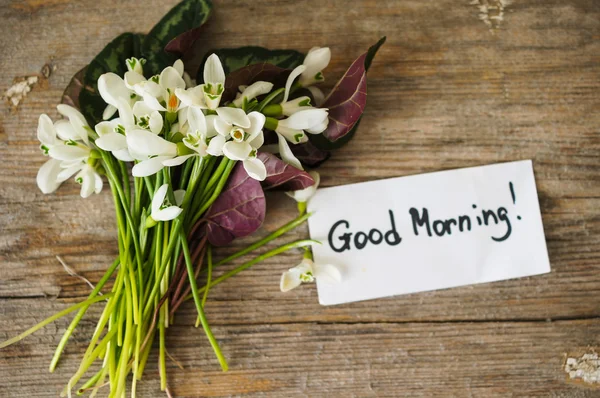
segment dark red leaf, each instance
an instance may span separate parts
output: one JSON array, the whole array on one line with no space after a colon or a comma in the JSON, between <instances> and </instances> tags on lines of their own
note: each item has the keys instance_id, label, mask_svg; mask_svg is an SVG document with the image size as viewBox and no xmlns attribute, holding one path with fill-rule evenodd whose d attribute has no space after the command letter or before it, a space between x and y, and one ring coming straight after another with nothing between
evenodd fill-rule
<instances>
[{"instance_id":1,"label":"dark red leaf","mask_svg":"<svg viewBox=\"0 0 600 398\"><path fill-rule=\"evenodd\" d=\"M382 37L378 42L369 48L366 52L356 59L341 79L336 84L332 91L321 106L329 109L329 124L327 129L323 133L323 137L332 143L340 139L345 136L353 130L360 119L366 105L366 74L376 53L386 40L386 37ZM316 145L323 149L327 149L332 145Z\"/></svg>"},{"instance_id":2,"label":"dark red leaf","mask_svg":"<svg viewBox=\"0 0 600 398\"><path fill-rule=\"evenodd\" d=\"M322 133L329 141L335 141L347 134L359 119L363 112L366 105L366 99L367 93L365 61L367 52L358 57L353 63L333 89L321 107L329 109L329 123L327 129Z\"/></svg>"},{"instance_id":3,"label":"dark red leaf","mask_svg":"<svg viewBox=\"0 0 600 398\"><path fill-rule=\"evenodd\" d=\"M232 101L235 97L239 86L244 85L249 85L257 81L263 81L272 82L276 87L284 85L287 78L291 70L282 68L268 63L258 63L235 70L226 77L224 92L222 98L223 101Z\"/></svg>"},{"instance_id":4,"label":"dark red leaf","mask_svg":"<svg viewBox=\"0 0 600 398\"><path fill-rule=\"evenodd\" d=\"M86 71L88 67L87 65L74 75L64 91L61 99L61 103L69 105L79 109L79 95L82 90L84 86L84 79Z\"/></svg>"},{"instance_id":5,"label":"dark red leaf","mask_svg":"<svg viewBox=\"0 0 600 398\"><path fill-rule=\"evenodd\" d=\"M236 238L248 235L257 230L263 223L266 211L266 201L260 182L248 176L241 162L238 162L230 176L224 189L216 200L206 213L206 228L208 240L215 246L223 246L228 244Z\"/></svg>"},{"instance_id":6,"label":"dark red leaf","mask_svg":"<svg viewBox=\"0 0 600 398\"><path fill-rule=\"evenodd\" d=\"M292 152L301 163L309 167L314 168L318 167L324 162L331 156L331 152L319 149L311 141L307 141L307 142L300 144L290 146Z\"/></svg>"},{"instance_id":7,"label":"dark red leaf","mask_svg":"<svg viewBox=\"0 0 600 398\"><path fill-rule=\"evenodd\" d=\"M200 36L204 25L203 25L187 31L187 32L181 34L169 41L165 47L165 51L171 53L181 56L187 54L190 49Z\"/></svg>"},{"instance_id":8,"label":"dark red leaf","mask_svg":"<svg viewBox=\"0 0 600 398\"><path fill-rule=\"evenodd\" d=\"M293 191L303 189L308 187L314 185L315 181L307 172L298 169L286 163L273 154L264 152L259 152L258 157L265 165L267 172L267 176L262 185L267 189L276 188L287 191Z\"/></svg>"}]
</instances>

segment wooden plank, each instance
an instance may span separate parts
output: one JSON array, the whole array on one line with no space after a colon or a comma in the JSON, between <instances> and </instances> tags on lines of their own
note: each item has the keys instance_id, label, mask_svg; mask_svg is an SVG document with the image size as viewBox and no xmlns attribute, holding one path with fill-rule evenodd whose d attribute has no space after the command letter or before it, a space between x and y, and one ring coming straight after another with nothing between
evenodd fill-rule
<instances>
[{"instance_id":1,"label":"wooden plank","mask_svg":"<svg viewBox=\"0 0 600 398\"><path fill-rule=\"evenodd\" d=\"M180 370L174 362L168 363L169 383L177 396L230 396L234 395L290 397L294 396L448 396L450 391L457 395L486 396L532 396L547 397L550 390L556 396L583 397L597 396L598 392L565 382L563 364L566 353L585 352L589 344L595 344L600 328L600 320L544 322L370 323L343 323L297 322L249 325L242 324L213 327L214 331L232 368L227 374L222 373L201 330L192 328L195 318L192 311L186 311L169 330L168 350L184 369ZM0 396L31 397L55 395L76 368L77 360L85 350L86 338L93 330L93 316L77 332L56 374L48 375L46 367L53 349L68 322L62 321L1 352L0 372L12 382L0 385ZM0 334L1 338L18 332L22 326L11 321L17 314L23 323L30 324L49 313L65 306L39 299L36 306L30 306L31 300L13 300L12 309L0 309L0 323L6 326ZM146 381L141 384L140 396L156 396L158 374L153 356L149 362ZM219 319L221 312L211 307L207 314L210 319Z\"/></svg>"},{"instance_id":2,"label":"wooden plank","mask_svg":"<svg viewBox=\"0 0 600 398\"><path fill-rule=\"evenodd\" d=\"M170 352L185 366L184 372L169 364L170 382L177 396L487 396L596 396L599 392L566 382L562 367L563 353L578 354L597 346L600 284L600 176L599 154L600 97L600 4L592 0L543 0L509 3L501 0L449 1L342 1L255 1L250 4L228 0L215 3L215 13L198 48L200 55L212 48L255 45L306 50L315 45L329 45L334 55L326 76L329 88L356 56L383 34L389 37L369 73L369 102L359 134L321 169L323 186L329 186L497 162L532 158L535 170L552 269L548 275L331 307L319 307L313 285L282 295L278 290L279 273L298 262L299 255L292 253L258 265L212 290L207 310L233 370L222 375L200 331L191 329L193 308L185 305L169 335ZM76 184L66 183L55 195L45 196L36 190L35 175L43 160L34 137L39 113L57 114L53 107L73 74L83 66L113 37L126 30L147 31L177 0L115 3L105 0L71 2L64 0L0 0L0 19L5 27L0 36L0 90L9 88L15 77L38 74L46 63L57 68L47 80L42 78L15 111L4 102L0 106L0 339L11 336L87 294L88 287L65 273L54 257L59 254L74 269L96 282L116 253L115 231L109 192L81 201ZM94 323L90 316L78 331L56 375L45 371L53 348L66 324L65 320L0 353L0 396L54 396L74 370ZM294 204L279 194L269 195L269 217L257 236L263 236L294 215ZM139 396L158 396L158 373L150 368ZM306 236L307 228L301 228L287 239ZM238 248L251 240L236 242Z\"/></svg>"}]
</instances>

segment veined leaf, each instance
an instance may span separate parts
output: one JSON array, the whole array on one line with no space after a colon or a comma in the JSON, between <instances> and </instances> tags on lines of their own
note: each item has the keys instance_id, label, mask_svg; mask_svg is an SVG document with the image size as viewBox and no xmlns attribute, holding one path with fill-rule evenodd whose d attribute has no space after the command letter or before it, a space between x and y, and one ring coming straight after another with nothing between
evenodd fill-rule
<instances>
[{"instance_id":1,"label":"veined leaf","mask_svg":"<svg viewBox=\"0 0 600 398\"><path fill-rule=\"evenodd\" d=\"M261 63L268 63L286 69L292 69L301 64L302 64L305 55L295 50L280 49L270 50L263 47L253 46L228 49L220 49L207 52L204 59L203 64L207 57L214 53L219 57L223 66L226 75L241 68L251 65ZM197 81L202 82L202 71L200 71L197 77Z\"/></svg>"},{"instance_id":2,"label":"veined leaf","mask_svg":"<svg viewBox=\"0 0 600 398\"><path fill-rule=\"evenodd\" d=\"M358 123L366 105L366 74L377 51L385 41L386 37L383 37L366 52L356 59L344 75L337 83L321 107L329 109L329 125L322 135L311 137L311 142L320 149L325 150L329 150L338 148L348 142L355 132Z\"/></svg>"},{"instance_id":3,"label":"veined leaf","mask_svg":"<svg viewBox=\"0 0 600 398\"><path fill-rule=\"evenodd\" d=\"M199 34L199 27L203 25L208 19L211 13L212 5L211 0L183 0L169 11L153 28L148 34L144 40L141 53L143 57L148 60L144 68L147 77L156 74L176 60L178 56L166 51L178 52L179 48L177 42L170 43L181 35L185 35L180 38L180 46L185 41L186 46L191 46Z\"/></svg>"},{"instance_id":4,"label":"veined leaf","mask_svg":"<svg viewBox=\"0 0 600 398\"><path fill-rule=\"evenodd\" d=\"M209 242L216 246L223 246L228 244L236 238L248 235L257 230L263 223L266 211L266 201L260 182L248 176L241 162L238 162L230 176L225 187L219 196L206 213L206 231Z\"/></svg>"},{"instance_id":5,"label":"veined leaf","mask_svg":"<svg viewBox=\"0 0 600 398\"><path fill-rule=\"evenodd\" d=\"M124 33L119 36L109 43L90 63L87 67L83 79L83 88L79 95L79 105L81 111L91 125L98 123L102 118L102 114L107 104L102 99L97 89L97 82L100 76L105 73L114 72L122 77L127 70L125 59L132 57L139 57L141 42L144 35L131 33Z\"/></svg>"},{"instance_id":6,"label":"veined leaf","mask_svg":"<svg viewBox=\"0 0 600 398\"><path fill-rule=\"evenodd\" d=\"M222 98L222 103L233 100L238 90L238 87L242 85L249 85L257 81L265 81L272 82L276 87L284 85L287 78L292 70L282 68L268 63L260 63L247 66L239 69L231 73L226 77L224 91Z\"/></svg>"},{"instance_id":7,"label":"veined leaf","mask_svg":"<svg viewBox=\"0 0 600 398\"><path fill-rule=\"evenodd\" d=\"M291 150L294 155L303 165L313 168L319 167L323 163L328 160L332 153L327 150L320 149L316 146L310 140L304 143L295 145L290 145ZM314 136L315 137L321 138L321 135L314 135L310 134L309 138ZM328 144L330 142L323 138Z\"/></svg>"},{"instance_id":8,"label":"veined leaf","mask_svg":"<svg viewBox=\"0 0 600 398\"><path fill-rule=\"evenodd\" d=\"M61 99L61 103L69 105L78 108L80 107L79 100L79 96L84 86L84 79L86 71L88 66L86 65L74 75L64 91Z\"/></svg>"},{"instance_id":9,"label":"veined leaf","mask_svg":"<svg viewBox=\"0 0 600 398\"><path fill-rule=\"evenodd\" d=\"M265 165L267 172L267 177L262 183L266 190L275 188L287 191L293 191L303 189L312 186L315 182L313 178L306 172L286 163L273 154L264 152L259 152L258 157Z\"/></svg>"}]
</instances>

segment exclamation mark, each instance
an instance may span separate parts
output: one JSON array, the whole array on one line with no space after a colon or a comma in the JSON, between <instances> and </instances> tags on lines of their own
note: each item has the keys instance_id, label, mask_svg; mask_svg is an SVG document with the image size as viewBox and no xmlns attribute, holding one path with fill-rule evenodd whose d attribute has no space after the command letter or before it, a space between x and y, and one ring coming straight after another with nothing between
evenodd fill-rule
<instances>
[{"instance_id":1,"label":"exclamation mark","mask_svg":"<svg viewBox=\"0 0 600 398\"><path fill-rule=\"evenodd\" d=\"M509 182L509 187L511 195L513 202L513 204L516 204L516 197L513 184L512 182ZM519 215L517 215L517 219L520 220L521 220L521 216Z\"/></svg>"}]
</instances>

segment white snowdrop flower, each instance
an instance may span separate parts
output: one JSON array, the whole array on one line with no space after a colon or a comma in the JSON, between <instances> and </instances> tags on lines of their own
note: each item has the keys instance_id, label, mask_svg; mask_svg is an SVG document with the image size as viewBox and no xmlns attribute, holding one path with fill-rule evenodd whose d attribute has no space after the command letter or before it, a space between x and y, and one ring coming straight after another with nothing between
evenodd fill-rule
<instances>
[{"instance_id":1,"label":"white snowdrop flower","mask_svg":"<svg viewBox=\"0 0 600 398\"><path fill-rule=\"evenodd\" d=\"M315 193L320 183L320 174L314 170L309 172L309 173L315 182L313 185L303 189L290 192L286 192L287 195L291 197L295 200L300 203L304 203L308 201Z\"/></svg>"},{"instance_id":2,"label":"white snowdrop flower","mask_svg":"<svg viewBox=\"0 0 600 398\"><path fill-rule=\"evenodd\" d=\"M183 163L188 159L195 156L203 157L208 155L207 149L208 149L207 139L218 134L214 128L214 120L217 116L213 115L206 117L199 108L189 107L187 110L187 133L182 142L190 150L188 154L184 154L168 160L163 161L163 164L170 167L179 165Z\"/></svg>"},{"instance_id":3,"label":"white snowdrop flower","mask_svg":"<svg viewBox=\"0 0 600 398\"><path fill-rule=\"evenodd\" d=\"M81 183L81 189L80 194L82 198L87 198L93 193L97 194L101 192L103 186L103 182L101 176L96 172L95 168L88 164L84 164L81 168L79 172L75 177L76 182Z\"/></svg>"},{"instance_id":4,"label":"white snowdrop flower","mask_svg":"<svg viewBox=\"0 0 600 398\"><path fill-rule=\"evenodd\" d=\"M265 122L265 117L262 113L254 112L247 114L240 108L222 107L216 110L219 117L213 122L218 135L213 138L210 142L208 150L214 153L221 153L229 159L243 161L243 165L248 175L257 180L261 181L266 178L266 169L262 161L257 158L257 150L264 144L264 138L262 129ZM222 144L221 148L218 147Z\"/></svg>"},{"instance_id":5,"label":"white snowdrop flower","mask_svg":"<svg viewBox=\"0 0 600 398\"><path fill-rule=\"evenodd\" d=\"M95 126L95 130L99 137L95 142L96 146L106 151L109 151L119 160L127 162L133 161L134 159L129 152L125 134L125 129L118 117L112 120L101 122Z\"/></svg>"},{"instance_id":6,"label":"white snowdrop flower","mask_svg":"<svg viewBox=\"0 0 600 398\"><path fill-rule=\"evenodd\" d=\"M262 81L258 81L248 86L244 87L242 91L233 102L236 107L241 108L245 104L259 96L269 93L273 89L273 84L269 82Z\"/></svg>"},{"instance_id":7,"label":"white snowdrop flower","mask_svg":"<svg viewBox=\"0 0 600 398\"><path fill-rule=\"evenodd\" d=\"M61 182L58 182L57 178L62 169L60 160L50 158L39 169L36 177L36 181L39 188L44 194L49 194L55 191L61 184Z\"/></svg>"},{"instance_id":8,"label":"white snowdrop flower","mask_svg":"<svg viewBox=\"0 0 600 398\"><path fill-rule=\"evenodd\" d=\"M145 82L140 83L143 90L140 91L144 101L148 107L154 111L165 111L171 113L176 113L180 108L181 104L179 99L175 94L178 90L185 89L186 84L183 78L183 64L181 60L177 60L175 64L164 69L159 76L156 76Z\"/></svg>"},{"instance_id":9,"label":"white snowdrop flower","mask_svg":"<svg viewBox=\"0 0 600 398\"><path fill-rule=\"evenodd\" d=\"M62 121L58 122L63 125L57 131L58 135L64 134L70 137L67 139L78 139L82 141L87 145L89 145L88 131L91 130L84 116L74 107L64 104L59 104L57 107L58 112L69 120L69 126Z\"/></svg>"},{"instance_id":10,"label":"white snowdrop flower","mask_svg":"<svg viewBox=\"0 0 600 398\"><path fill-rule=\"evenodd\" d=\"M300 76L300 84L305 87L324 81L322 70L328 66L331 58L331 50L327 47L315 47L310 49L303 62L304 70Z\"/></svg>"},{"instance_id":11,"label":"white snowdrop flower","mask_svg":"<svg viewBox=\"0 0 600 398\"><path fill-rule=\"evenodd\" d=\"M212 54L206 60L203 71L204 83L195 87L185 90L180 88L175 91L177 96L185 106L194 106L203 109L208 109L215 110L219 106L222 95L224 91L225 75L221 62L216 54Z\"/></svg>"},{"instance_id":12,"label":"white snowdrop flower","mask_svg":"<svg viewBox=\"0 0 600 398\"><path fill-rule=\"evenodd\" d=\"M135 100L136 96L133 90L129 88L125 81L115 73L109 72L109 73L102 74L98 80L98 90L102 98L108 105L105 109L102 116L103 120L108 120L115 114L119 106L119 101L124 100L131 106ZM131 71L129 73L144 77L135 72Z\"/></svg>"},{"instance_id":13,"label":"white snowdrop flower","mask_svg":"<svg viewBox=\"0 0 600 398\"><path fill-rule=\"evenodd\" d=\"M161 221L167 221L175 219L182 213L183 209L178 206L182 203L170 204L167 198L168 184L163 184L155 193L151 203L151 213L150 217L156 222ZM175 195L176 201L178 197L182 200L185 193L174 191L178 194Z\"/></svg>"},{"instance_id":14,"label":"white snowdrop flower","mask_svg":"<svg viewBox=\"0 0 600 398\"><path fill-rule=\"evenodd\" d=\"M334 265L328 264L323 265L314 263L312 260L304 258L301 263L294 267L283 273L280 282L280 288L282 292L287 292L297 287L303 283L312 282L316 279L318 279L323 282L332 284L341 282L342 276L340 269Z\"/></svg>"},{"instance_id":15,"label":"white snowdrop flower","mask_svg":"<svg viewBox=\"0 0 600 398\"><path fill-rule=\"evenodd\" d=\"M135 177L143 177L152 175L158 172L165 166L162 162L178 157L178 149L177 144L166 140L158 136L147 130L141 129L135 129L127 132L126 136L126 140L129 152L133 158L140 161L132 169L132 175Z\"/></svg>"}]
</instances>

